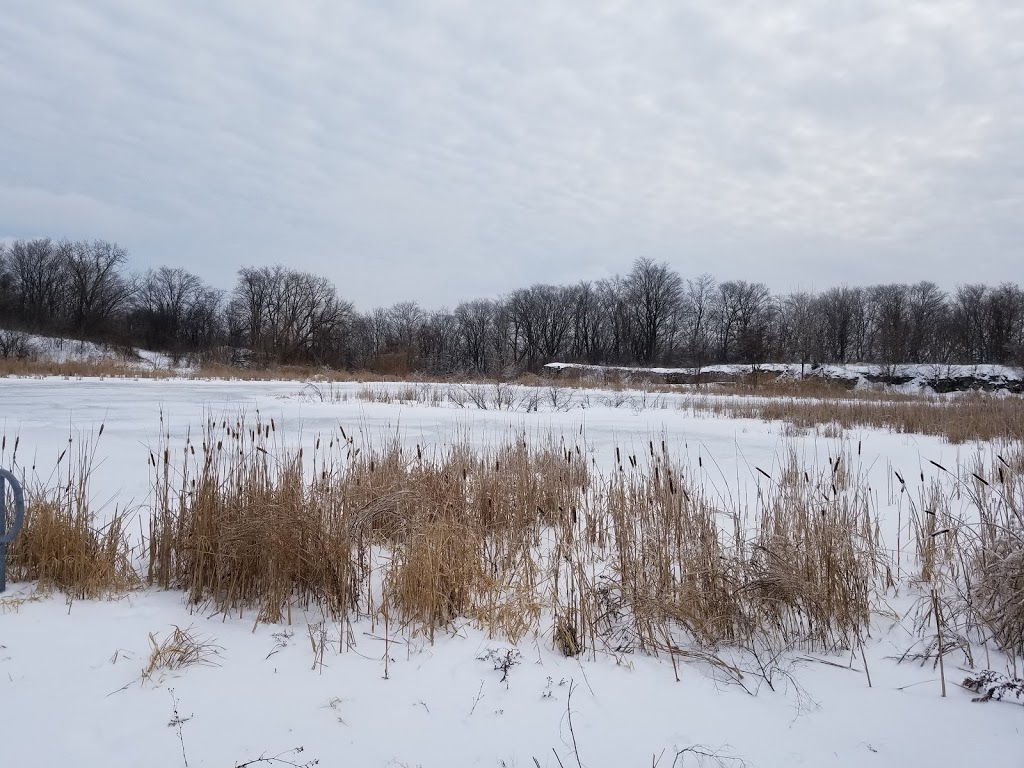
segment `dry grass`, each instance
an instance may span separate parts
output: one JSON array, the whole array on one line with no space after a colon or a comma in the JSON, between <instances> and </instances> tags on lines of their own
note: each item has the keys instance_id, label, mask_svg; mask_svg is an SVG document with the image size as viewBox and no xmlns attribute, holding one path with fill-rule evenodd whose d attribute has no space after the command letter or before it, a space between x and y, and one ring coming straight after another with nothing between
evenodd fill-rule
<instances>
[{"instance_id":1,"label":"dry grass","mask_svg":"<svg viewBox=\"0 0 1024 768\"><path fill-rule=\"evenodd\" d=\"M770 398L743 400L729 400L696 396L685 401L679 407L697 413L711 413L723 417L785 422L800 431L829 425L843 429L866 428L883 429L901 433L941 436L953 444L974 441L1024 440L1024 401L1018 396L999 396L979 394L965 394L954 398L917 397L913 399L875 400Z\"/></svg>"},{"instance_id":2,"label":"dry grass","mask_svg":"<svg viewBox=\"0 0 1024 768\"><path fill-rule=\"evenodd\" d=\"M259 621L288 620L293 607L316 608L335 621L369 618L429 637L465 618L490 634L517 641L530 632L545 635L565 653L634 650L675 652L686 643L712 649L724 644L747 646L766 638L818 648L850 648L866 625L880 577L880 550L863 481L850 481L837 463L823 474L800 472L795 465L764 491L762 507L723 510L704 496L700 483L652 443L649 457L623 457L622 466L608 476L594 473L581 446L550 442L535 446L521 438L485 452L462 446L431 456L393 443L377 450L357 448L347 434L318 440L310 456L275 439L276 424L209 422L202 441L150 458L157 472L157 507L150 542L150 583L186 590L190 600L223 612L255 611Z\"/></svg>"},{"instance_id":3,"label":"dry grass","mask_svg":"<svg viewBox=\"0 0 1024 768\"><path fill-rule=\"evenodd\" d=\"M10 581L36 581L43 590L57 589L74 599L95 598L119 594L139 586L140 580L134 566L132 549L126 528L132 515L124 510L114 510L102 523L92 506L89 489L96 442L85 439L74 453L70 448L57 460L57 472L64 467L63 478L54 486L48 487L38 481L28 483L26 491L26 511L23 529L8 547L7 568Z\"/></svg>"},{"instance_id":4,"label":"dry grass","mask_svg":"<svg viewBox=\"0 0 1024 768\"><path fill-rule=\"evenodd\" d=\"M772 467L760 468L754 497L741 499L711 485L708 470L679 462L662 443L651 442L637 455L616 450L615 466L598 472L584 444L517 437L497 447L479 450L463 444L431 452L401 444L359 445L343 430L316 438L303 448L284 439L276 423L256 415L207 421L201 434L176 444L165 434L149 456L155 486L144 563L150 585L184 590L190 602L224 614L251 615L260 622L291 622L295 611L318 613L324 621L384 623L384 631L430 639L466 620L491 635L515 642L532 633L568 655L642 652L708 660L738 680L742 673L719 655L725 647L752 654L765 677L761 653L775 659L779 649L856 650L888 591L905 586L925 596L917 630L926 637L931 623L940 630L924 656L988 643L1016 659L1024 655L1024 450L1019 442L977 464L940 467L913 492L896 472L893 490L909 530L913 561L892 563L892 543L880 540L875 494L860 463L860 443L845 443L821 465L791 450ZM122 513L97 526L87 491L96 442L85 441L62 471L58 487L33 493L24 531L10 548L10 580L35 580L79 598L117 593L138 584ZM932 603L943 610L940 620L928 612Z\"/></svg>"},{"instance_id":5,"label":"dry grass","mask_svg":"<svg viewBox=\"0 0 1024 768\"><path fill-rule=\"evenodd\" d=\"M198 367L183 369L161 368L142 364L141 361L111 357L100 360L72 360L62 362L30 359L0 358L0 377L24 377L33 378L54 376L72 379L85 378L136 378L157 379L174 378L255 381L312 381L335 382L371 381L401 381L396 377L360 371L352 372L313 366L276 366L264 368L237 367L220 363L204 363Z\"/></svg>"},{"instance_id":6,"label":"dry grass","mask_svg":"<svg viewBox=\"0 0 1024 768\"><path fill-rule=\"evenodd\" d=\"M209 601L219 610L247 607L255 608L259 620L274 622L290 617L293 601L305 609L315 602L334 615L346 612L355 600L349 536L341 520L339 499L324 494L319 483L306 483L301 452L289 453L277 442L274 422L249 424L240 419L233 423L208 421L203 439L197 444L189 440L172 463L169 445L149 455L155 476L156 506L150 524L148 582L167 588L183 588L193 603Z\"/></svg>"},{"instance_id":7,"label":"dry grass","mask_svg":"<svg viewBox=\"0 0 1024 768\"><path fill-rule=\"evenodd\" d=\"M863 481L847 482L837 462L822 472L799 464L794 454L778 478L766 478L759 504L752 509L738 504L727 510L705 495L703 486L670 460L665 451L651 444L646 468L636 457L629 457L607 488L607 508L611 517L610 560L614 565L587 594L596 602L581 613L598 617L598 623L623 651L635 646L648 651L662 650L681 629L683 638L710 649L725 643L757 648L767 637L784 645L803 644L820 649L850 648L868 622L873 596L882 585L882 548L875 533L871 501Z\"/></svg>"},{"instance_id":8,"label":"dry grass","mask_svg":"<svg viewBox=\"0 0 1024 768\"><path fill-rule=\"evenodd\" d=\"M156 633L149 633L150 655L146 665L141 674L142 682L159 683L163 676L170 672L176 672L192 666L218 666L216 659L222 649L211 639L199 636L192 627L183 630L175 625L172 630L162 641L158 640Z\"/></svg>"},{"instance_id":9,"label":"dry grass","mask_svg":"<svg viewBox=\"0 0 1024 768\"><path fill-rule=\"evenodd\" d=\"M985 473L980 465L965 482L974 505L980 512L977 528L971 526L961 538L966 540L962 583L970 599L969 605L998 648L1014 659L1024 658L1024 446L1017 444L1003 455L997 454ZM952 561L953 555L947 555L947 560Z\"/></svg>"},{"instance_id":10,"label":"dry grass","mask_svg":"<svg viewBox=\"0 0 1024 768\"><path fill-rule=\"evenodd\" d=\"M536 602L536 567L527 550L533 542L532 522L546 509L554 516L572 491L548 479L586 472L568 466L563 470L549 460L550 451L534 454L521 442L484 456L459 448L434 461L394 445L377 452L361 452L345 434L320 441L309 456L276 441L276 424L209 422L201 444L187 443L181 462L172 464L170 448L150 456L157 475L157 500L149 545L149 580L157 586L186 589L192 603L210 602L215 610L234 613L254 608L260 621L287 620L293 607L317 607L334 618L355 614L376 618L382 613L429 635L458 616L489 616L483 623L519 637L526 629L523 607Z\"/></svg>"},{"instance_id":11,"label":"dry grass","mask_svg":"<svg viewBox=\"0 0 1024 768\"><path fill-rule=\"evenodd\" d=\"M973 464L948 468L936 464L937 478L924 485L918 500L909 499L909 518L916 556L914 578L921 585L920 598L915 609L915 622L922 640L907 652L909 658L924 660L946 656L953 651L962 652L968 665L973 667L976 650L981 647L987 656L991 647L1006 654L1016 675L1018 662L1024 659L1024 445L1015 442L983 458L980 454Z\"/></svg>"},{"instance_id":12,"label":"dry grass","mask_svg":"<svg viewBox=\"0 0 1024 768\"><path fill-rule=\"evenodd\" d=\"M770 374L762 374L756 378L746 374L736 380L707 386L704 388L717 394L741 396L779 398L794 398L824 400L839 399L845 400L899 402L911 402L923 400L935 400L933 396L914 393L900 392L884 385L856 388L855 383L815 376L800 378Z\"/></svg>"},{"instance_id":13,"label":"dry grass","mask_svg":"<svg viewBox=\"0 0 1024 768\"><path fill-rule=\"evenodd\" d=\"M177 374L172 371L141 366L136 363L115 359L110 359L95 361L73 361L61 362L37 360L20 360L8 358L0 358L0 377L20 377L35 378L55 376L71 379L86 378L170 378Z\"/></svg>"}]
</instances>

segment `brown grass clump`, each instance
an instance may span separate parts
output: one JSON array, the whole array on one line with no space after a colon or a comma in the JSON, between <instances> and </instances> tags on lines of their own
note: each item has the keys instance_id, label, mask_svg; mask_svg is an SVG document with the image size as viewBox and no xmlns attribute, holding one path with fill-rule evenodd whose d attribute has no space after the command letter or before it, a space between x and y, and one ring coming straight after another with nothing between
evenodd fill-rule
<instances>
[{"instance_id":1,"label":"brown grass clump","mask_svg":"<svg viewBox=\"0 0 1024 768\"><path fill-rule=\"evenodd\" d=\"M340 500L323 493L323 485L306 482L302 450L292 451L276 440L275 424L258 420L251 424L241 417L233 422L209 420L199 445L187 439L179 464L173 464L169 445L149 455L154 472L157 504L150 526L148 581L164 588L184 588L191 603L210 602L220 612L254 608L260 621L276 622L289 617L293 602L306 609L315 603L330 613L344 614L354 601L348 534L341 518Z\"/></svg>"},{"instance_id":2,"label":"brown grass clump","mask_svg":"<svg viewBox=\"0 0 1024 768\"><path fill-rule=\"evenodd\" d=\"M976 576L974 596L981 620L988 629L998 648L1014 658L1024 656L1024 588L1024 526L1018 520L1015 525L986 538L983 546L978 552L975 564Z\"/></svg>"},{"instance_id":3,"label":"brown grass clump","mask_svg":"<svg viewBox=\"0 0 1024 768\"><path fill-rule=\"evenodd\" d=\"M97 598L122 593L139 585L127 529L131 515L123 510L116 510L101 523L91 505L89 486L95 454L95 444L85 440L80 446L74 461L68 461L65 477L59 486L48 488L33 488L31 482L26 493L26 513L22 531L8 546L7 568L10 581L37 581L43 590L56 589L75 599ZM67 455L67 450L57 462L60 467Z\"/></svg>"},{"instance_id":4,"label":"brown grass clump","mask_svg":"<svg viewBox=\"0 0 1024 768\"><path fill-rule=\"evenodd\" d=\"M793 453L770 488L760 521L746 588L760 600L754 622L759 628L772 627L786 639L828 649L851 648L860 631L868 625L872 608L872 596L882 584L885 560L866 480L849 477L854 458L849 451L830 458L828 469L804 468Z\"/></svg>"},{"instance_id":5,"label":"brown grass clump","mask_svg":"<svg viewBox=\"0 0 1024 768\"><path fill-rule=\"evenodd\" d=\"M647 466L644 457L623 456L616 474L606 483L603 502L611 518L595 532L597 541L604 539L615 563L597 593L599 604L589 611L607 625L606 629L620 636L616 647L626 651L634 645L645 651L656 651L668 642L666 627L673 624L702 645L710 645L737 640L742 633L742 608L738 589L742 579L736 572L742 546L731 526L721 527L717 508L680 468L673 466L663 451L651 449Z\"/></svg>"},{"instance_id":6,"label":"brown grass clump","mask_svg":"<svg viewBox=\"0 0 1024 768\"><path fill-rule=\"evenodd\" d=\"M996 455L987 486L979 473L975 472L972 485L982 515L977 537L973 539L967 569L970 574L967 583L981 623L985 626L998 647L1013 658L1024 657L1024 446L1018 444L1004 455Z\"/></svg>"},{"instance_id":7,"label":"brown grass clump","mask_svg":"<svg viewBox=\"0 0 1024 768\"><path fill-rule=\"evenodd\" d=\"M165 673L183 670L192 666L218 666L216 660L221 648L215 645L213 640L201 637L190 627L184 630L175 625L173 629L162 641L158 641L156 633L150 633L149 640L151 651L146 667L142 671L141 678L143 682L158 683Z\"/></svg>"},{"instance_id":8,"label":"brown grass clump","mask_svg":"<svg viewBox=\"0 0 1024 768\"><path fill-rule=\"evenodd\" d=\"M738 505L725 509L706 495L702 484L651 444L647 467L630 455L606 487L614 567L590 592L597 603L589 610L599 627L597 634L613 639L615 649L671 650L689 642L708 649L730 644L753 649L768 639L786 645L801 644L827 650L853 647L869 620L873 597L882 587L881 546L875 531L871 500L862 481L848 479L836 459L823 473L801 467L794 454L776 479L768 478L757 508Z\"/></svg>"},{"instance_id":9,"label":"brown grass clump","mask_svg":"<svg viewBox=\"0 0 1024 768\"><path fill-rule=\"evenodd\" d=\"M481 577L481 568L472 531L452 515L439 514L435 511L428 525L418 524L415 529L395 550L385 576L384 595L391 604L384 609L393 609L400 623L407 626L421 627L432 640L434 628L446 627L458 617L471 614L473 592Z\"/></svg>"},{"instance_id":10,"label":"brown grass clump","mask_svg":"<svg viewBox=\"0 0 1024 768\"><path fill-rule=\"evenodd\" d=\"M1024 445L1017 443L994 450L989 458L977 457L973 466L947 467L934 463L935 477L926 483L922 472L922 491L919 501L910 505L910 519L916 556L916 578L922 588L915 618L919 629L926 630L924 640L906 653L906 658L925 659L946 655L954 650L962 652L971 666L977 645L988 649L990 644L1007 655L1014 668L1024 656L1024 503Z\"/></svg>"}]
</instances>

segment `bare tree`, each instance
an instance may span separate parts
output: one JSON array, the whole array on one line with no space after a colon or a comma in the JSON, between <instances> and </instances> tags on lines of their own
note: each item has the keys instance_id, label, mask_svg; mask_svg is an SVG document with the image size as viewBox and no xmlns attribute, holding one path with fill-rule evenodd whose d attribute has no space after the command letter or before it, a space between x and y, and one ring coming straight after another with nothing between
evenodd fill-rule
<instances>
[{"instance_id":1,"label":"bare tree","mask_svg":"<svg viewBox=\"0 0 1024 768\"><path fill-rule=\"evenodd\" d=\"M490 300L477 300L460 304L455 310L454 320L461 350L462 369L481 374L491 371L491 355L495 342L495 319L498 313L497 303Z\"/></svg>"},{"instance_id":2,"label":"bare tree","mask_svg":"<svg viewBox=\"0 0 1024 768\"><path fill-rule=\"evenodd\" d=\"M941 362L948 361L952 348L950 343L952 339L948 323L948 306L946 302L946 295L934 282L922 281L907 288L908 334L906 352L906 362Z\"/></svg>"},{"instance_id":3,"label":"bare tree","mask_svg":"<svg viewBox=\"0 0 1024 768\"><path fill-rule=\"evenodd\" d=\"M712 344L711 330L714 308L715 282L712 276L705 273L693 279L687 279L685 294L685 319L686 353L691 367L699 374L700 370L708 361Z\"/></svg>"},{"instance_id":4,"label":"bare tree","mask_svg":"<svg viewBox=\"0 0 1024 768\"><path fill-rule=\"evenodd\" d=\"M738 348L741 360L750 364L755 368L770 358L772 354L773 332L777 318L776 306L767 287L761 283L745 284L741 296L738 336Z\"/></svg>"},{"instance_id":5,"label":"bare tree","mask_svg":"<svg viewBox=\"0 0 1024 768\"><path fill-rule=\"evenodd\" d=\"M83 337L100 335L109 330L111 319L127 307L136 286L119 271L127 263L127 253L120 245L100 240L90 243L65 241L57 243L57 251L67 278L67 294L70 327L72 331Z\"/></svg>"},{"instance_id":6,"label":"bare tree","mask_svg":"<svg viewBox=\"0 0 1024 768\"><path fill-rule=\"evenodd\" d=\"M871 306L874 342L873 349L875 360L890 367L908 360L908 342L910 334L908 287L904 284L875 285L868 289L868 300Z\"/></svg>"},{"instance_id":7,"label":"bare tree","mask_svg":"<svg viewBox=\"0 0 1024 768\"><path fill-rule=\"evenodd\" d=\"M607 314L607 320L605 332L606 338L605 346L606 354L602 362L621 364L635 361L632 355L632 312L628 301L625 280L618 275L610 279L599 281L596 287L599 302Z\"/></svg>"},{"instance_id":8,"label":"bare tree","mask_svg":"<svg viewBox=\"0 0 1024 768\"><path fill-rule=\"evenodd\" d=\"M843 286L829 289L820 296L818 304L823 358L829 362L846 363L852 356L860 359L859 354L854 352L858 337L858 330L863 330L864 320L864 294L862 289Z\"/></svg>"},{"instance_id":9,"label":"bare tree","mask_svg":"<svg viewBox=\"0 0 1024 768\"><path fill-rule=\"evenodd\" d=\"M222 343L224 336L224 328L222 310L224 299L224 292L205 285L202 290L195 294L187 310L181 332L182 339L185 349L196 353L209 352Z\"/></svg>"},{"instance_id":10,"label":"bare tree","mask_svg":"<svg viewBox=\"0 0 1024 768\"><path fill-rule=\"evenodd\" d=\"M387 351L391 333L390 326L390 319L385 309L377 308L360 316L358 325L359 329L359 346L364 367L376 368Z\"/></svg>"},{"instance_id":11,"label":"bare tree","mask_svg":"<svg viewBox=\"0 0 1024 768\"><path fill-rule=\"evenodd\" d=\"M388 352L399 356L402 360L406 371L411 370L415 365L418 352L418 343L421 330L427 318L426 313L414 302L407 301L394 304L387 312L387 319L388 337L387 342Z\"/></svg>"},{"instance_id":12,"label":"bare tree","mask_svg":"<svg viewBox=\"0 0 1024 768\"><path fill-rule=\"evenodd\" d=\"M428 314L420 324L417 333L417 357L423 369L434 374L447 375L461 368L458 328L454 314L446 309L446 307Z\"/></svg>"},{"instance_id":13,"label":"bare tree","mask_svg":"<svg viewBox=\"0 0 1024 768\"><path fill-rule=\"evenodd\" d=\"M572 289L558 286L544 285L535 285L529 288L517 290L508 296L505 302L511 321L517 361L523 362L528 370L535 371L544 363L552 361L563 351L572 325L571 307L573 303Z\"/></svg>"},{"instance_id":14,"label":"bare tree","mask_svg":"<svg viewBox=\"0 0 1024 768\"><path fill-rule=\"evenodd\" d=\"M67 288L64 265L53 242L47 238L24 241L15 241L9 248L7 261L14 307L21 324L30 330L41 332L59 332L63 330L66 304Z\"/></svg>"},{"instance_id":15,"label":"bare tree","mask_svg":"<svg viewBox=\"0 0 1024 768\"><path fill-rule=\"evenodd\" d=\"M211 341L210 312L212 300L214 312L219 302L219 295L203 283L199 277L183 269L163 267L156 270L149 270L141 281L135 299L136 323L147 348L169 351L177 357L188 351L194 352Z\"/></svg>"},{"instance_id":16,"label":"bare tree","mask_svg":"<svg viewBox=\"0 0 1024 768\"><path fill-rule=\"evenodd\" d=\"M233 336L250 349L259 361L286 364L336 364L344 358L344 338L351 324L353 310L350 304L338 298L333 284L325 278L277 266L272 268L246 268L241 271L228 309L229 323Z\"/></svg>"},{"instance_id":17,"label":"bare tree","mask_svg":"<svg viewBox=\"0 0 1024 768\"><path fill-rule=\"evenodd\" d=\"M270 306L275 292L279 291L280 269L274 270L263 268L242 268L238 274L238 279L228 306L226 316L230 339L235 345L247 347L254 355L265 348L266 344L263 336L268 332Z\"/></svg>"},{"instance_id":18,"label":"bare tree","mask_svg":"<svg viewBox=\"0 0 1024 768\"><path fill-rule=\"evenodd\" d=\"M963 363L978 363L986 360L989 352L988 332L989 328L989 288L982 284L966 284L958 287L952 300L952 331L957 341L957 347Z\"/></svg>"},{"instance_id":19,"label":"bare tree","mask_svg":"<svg viewBox=\"0 0 1024 768\"><path fill-rule=\"evenodd\" d=\"M787 346L796 356L801 365L801 376L805 375L805 367L815 356L819 347L819 303L814 295L804 290L790 294L782 299L780 309L782 326L785 330L788 342Z\"/></svg>"},{"instance_id":20,"label":"bare tree","mask_svg":"<svg viewBox=\"0 0 1024 768\"><path fill-rule=\"evenodd\" d=\"M602 302L599 289L589 282L581 282L575 286L574 296L575 300L572 307L573 326L571 330L572 357L574 361L592 364L603 362L607 359L609 334L608 329L611 319L610 314Z\"/></svg>"},{"instance_id":21,"label":"bare tree","mask_svg":"<svg viewBox=\"0 0 1024 768\"><path fill-rule=\"evenodd\" d=\"M1024 292L1018 285L1011 283L1003 283L990 293L988 304L988 334L990 349L989 354L992 362L1024 365Z\"/></svg>"},{"instance_id":22,"label":"bare tree","mask_svg":"<svg viewBox=\"0 0 1024 768\"><path fill-rule=\"evenodd\" d=\"M4 241L0 241L0 319L6 323L10 323L13 319L17 320L13 286L13 276L9 265L8 248Z\"/></svg>"},{"instance_id":23,"label":"bare tree","mask_svg":"<svg viewBox=\"0 0 1024 768\"><path fill-rule=\"evenodd\" d=\"M749 283L743 280L726 282L719 285L713 312L716 327L719 353L721 362L731 362L738 359L755 364L762 362L767 350L771 315L768 288L760 283Z\"/></svg>"},{"instance_id":24,"label":"bare tree","mask_svg":"<svg viewBox=\"0 0 1024 768\"><path fill-rule=\"evenodd\" d=\"M633 322L633 346L637 361L643 364L650 364L658 361L664 348L671 345L673 341L671 333L678 321L682 307L683 283L679 275L665 264L644 258L636 260L624 284L626 300Z\"/></svg>"}]
</instances>

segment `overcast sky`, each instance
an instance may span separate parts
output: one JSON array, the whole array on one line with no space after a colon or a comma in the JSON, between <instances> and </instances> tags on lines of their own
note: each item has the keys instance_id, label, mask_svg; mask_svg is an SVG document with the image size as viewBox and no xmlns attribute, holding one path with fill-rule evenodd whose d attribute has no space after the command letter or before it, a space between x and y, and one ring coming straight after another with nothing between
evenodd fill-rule
<instances>
[{"instance_id":1,"label":"overcast sky","mask_svg":"<svg viewBox=\"0 0 1024 768\"><path fill-rule=\"evenodd\" d=\"M127 246L137 267L164 264L188 268L227 288L239 266L280 262L328 275L359 308L415 298L428 307L499 293L528 283L595 279L626 271L639 255L667 261L682 273L765 281L775 290L928 278L941 282L1024 280L1024 3L1019 0L387 0L182 0L154 2L135 0L4 0L0 21L0 237L106 238Z\"/></svg>"}]
</instances>

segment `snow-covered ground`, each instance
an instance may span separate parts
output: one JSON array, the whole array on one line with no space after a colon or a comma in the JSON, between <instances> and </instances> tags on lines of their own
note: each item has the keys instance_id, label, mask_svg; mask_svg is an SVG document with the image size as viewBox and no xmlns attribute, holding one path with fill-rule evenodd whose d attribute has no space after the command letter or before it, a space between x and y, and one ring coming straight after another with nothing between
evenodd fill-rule
<instances>
[{"instance_id":1,"label":"snow-covered ground","mask_svg":"<svg viewBox=\"0 0 1024 768\"><path fill-rule=\"evenodd\" d=\"M66 602L60 595L31 599L32 585L13 584L0 603L0 716L5 764L22 766L231 766L261 757L332 766L691 766L716 764L697 752L717 753L726 765L773 766L1020 766L1024 761L1024 713L1013 703L974 704L960 687L962 656L947 658L948 698L940 698L937 670L893 661L913 639L904 623L879 616L865 648L871 688L861 658L800 654L792 659L795 685L760 686L755 695L719 680L705 664L682 663L677 683L671 660L632 655L581 660L564 658L545 635L525 639L505 683L488 658L511 648L461 623L431 645L364 622L351 627L352 649L339 653L339 627L325 626L329 646L322 665L316 664L307 626L320 616L296 616L290 628L190 612L179 593L142 592L111 602ZM92 497L101 505L146 505L149 493L148 448L158 440L161 412L174 440L200 429L208 414L260 413L303 444L342 426L364 444L381 444L389 435L428 448L460 443L495 444L519 433L538 440L551 435L585 446L598 469L612 469L615 449L643 451L649 439L663 440L692 467L721 495L753 499L763 479L757 468L771 473L792 446L812 461L860 444L859 467L874 488L887 542L896 542L898 494L889 492L893 469L928 482L940 472L929 461L951 467L993 447L948 444L937 438L866 430L832 438L819 434L790 438L784 425L696 416L668 399L636 400L624 408L594 396L585 408L561 409L541 399L536 410L478 410L445 404L365 402L350 396L362 385L332 385L329 395L300 383L163 380L46 380L0 379L0 433L6 437L0 463L9 467L16 435L18 466L44 482L67 443L100 431ZM219 648L211 666L197 666L144 683L139 679L154 637L159 643L176 625L209 639Z\"/></svg>"}]
</instances>

